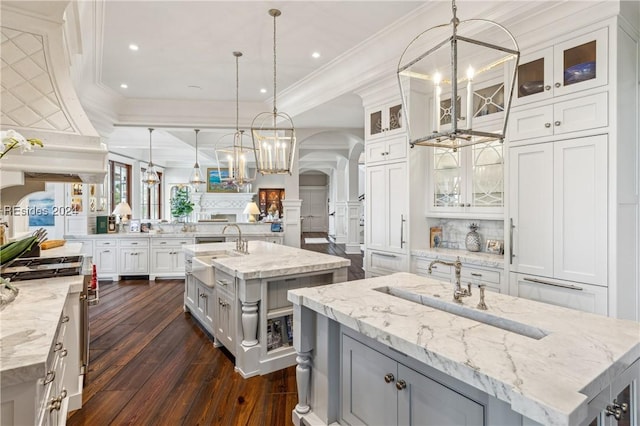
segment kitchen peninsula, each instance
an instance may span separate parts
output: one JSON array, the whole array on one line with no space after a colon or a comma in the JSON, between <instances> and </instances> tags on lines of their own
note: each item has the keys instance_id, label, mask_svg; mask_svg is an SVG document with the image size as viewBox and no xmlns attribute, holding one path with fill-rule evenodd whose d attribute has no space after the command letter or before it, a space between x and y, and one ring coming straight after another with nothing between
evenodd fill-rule
<instances>
[{"instance_id":1,"label":"kitchen peninsula","mask_svg":"<svg viewBox=\"0 0 640 426\"><path fill-rule=\"evenodd\" d=\"M214 338L215 344L225 346L236 358L236 370L245 378L278 370L294 364L296 355L293 349L293 307L287 300L287 291L295 288L319 286L346 281L350 260L339 257L262 241L246 241L246 246L240 247L235 243L219 243L188 245L184 246L186 271L184 307Z\"/></svg>"},{"instance_id":2,"label":"kitchen peninsula","mask_svg":"<svg viewBox=\"0 0 640 426\"><path fill-rule=\"evenodd\" d=\"M638 420L638 384L640 373L640 324L491 292L485 294L487 310L478 308L479 292L475 287L470 297L463 297L458 304L453 299L453 284L407 273L397 274L316 288L290 290L287 297L293 303L299 401L292 415L295 425L359 424L423 424L430 418L429 424L518 424L573 425L604 424L615 417Z\"/></svg>"}]
</instances>

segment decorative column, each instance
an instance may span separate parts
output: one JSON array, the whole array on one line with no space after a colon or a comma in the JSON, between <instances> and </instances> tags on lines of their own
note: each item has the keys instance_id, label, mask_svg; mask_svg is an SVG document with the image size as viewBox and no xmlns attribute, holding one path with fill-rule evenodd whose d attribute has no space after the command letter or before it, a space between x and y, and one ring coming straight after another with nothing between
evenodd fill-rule
<instances>
[{"instance_id":1,"label":"decorative column","mask_svg":"<svg viewBox=\"0 0 640 426\"><path fill-rule=\"evenodd\" d=\"M258 302L244 302L243 300L241 308L242 312L241 319L243 335L242 346L247 347L257 346L258 342L257 336L258 326Z\"/></svg>"},{"instance_id":2,"label":"decorative column","mask_svg":"<svg viewBox=\"0 0 640 426\"><path fill-rule=\"evenodd\" d=\"M306 352L297 352L296 363L297 361L296 373L296 377L298 396L298 403L295 407L295 411L300 414L305 414L310 411L310 407L308 403L311 374L311 351Z\"/></svg>"}]
</instances>

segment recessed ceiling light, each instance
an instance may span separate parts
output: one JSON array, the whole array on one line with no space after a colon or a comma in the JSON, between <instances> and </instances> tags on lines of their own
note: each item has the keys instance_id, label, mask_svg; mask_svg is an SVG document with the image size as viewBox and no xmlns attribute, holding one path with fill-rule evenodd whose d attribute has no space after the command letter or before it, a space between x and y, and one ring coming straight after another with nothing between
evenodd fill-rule
<instances>
[{"instance_id":1,"label":"recessed ceiling light","mask_svg":"<svg viewBox=\"0 0 640 426\"><path fill-rule=\"evenodd\" d=\"M316 58L316 59L320 57L320 53L318 52L313 52L311 56L314 58Z\"/></svg>"},{"instance_id":2,"label":"recessed ceiling light","mask_svg":"<svg viewBox=\"0 0 640 426\"><path fill-rule=\"evenodd\" d=\"M263 88L261 90L260 88L260 93L267 93L267 89Z\"/></svg>"},{"instance_id":3,"label":"recessed ceiling light","mask_svg":"<svg viewBox=\"0 0 640 426\"><path fill-rule=\"evenodd\" d=\"M122 83L120 86L121 88L126 89L128 88L128 85L126 83Z\"/></svg>"},{"instance_id":4,"label":"recessed ceiling light","mask_svg":"<svg viewBox=\"0 0 640 426\"><path fill-rule=\"evenodd\" d=\"M135 44L130 44L129 47L129 49L133 51L137 51L139 50L139 46Z\"/></svg>"}]
</instances>

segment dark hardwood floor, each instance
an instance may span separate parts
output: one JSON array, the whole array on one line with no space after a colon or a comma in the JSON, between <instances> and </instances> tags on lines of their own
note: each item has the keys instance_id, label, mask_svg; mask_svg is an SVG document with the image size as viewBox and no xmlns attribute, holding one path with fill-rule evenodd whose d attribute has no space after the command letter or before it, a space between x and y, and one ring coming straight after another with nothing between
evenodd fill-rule
<instances>
[{"instance_id":1,"label":"dark hardwood floor","mask_svg":"<svg viewBox=\"0 0 640 426\"><path fill-rule=\"evenodd\" d=\"M212 341L188 314L183 312L184 280L126 280L117 282L100 282L100 304L90 308L90 364L86 377L82 409L69 413L68 426L87 425L268 425L280 426L291 424L291 413L297 402L294 366L268 375L244 379L234 371L233 357L225 350L214 347ZM349 280L364 278L361 255L345 255L343 246L334 244L304 244L304 237L326 237L326 234L304 234L302 241L302 248L349 258L353 264L349 269Z\"/></svg>"}]
</instances>

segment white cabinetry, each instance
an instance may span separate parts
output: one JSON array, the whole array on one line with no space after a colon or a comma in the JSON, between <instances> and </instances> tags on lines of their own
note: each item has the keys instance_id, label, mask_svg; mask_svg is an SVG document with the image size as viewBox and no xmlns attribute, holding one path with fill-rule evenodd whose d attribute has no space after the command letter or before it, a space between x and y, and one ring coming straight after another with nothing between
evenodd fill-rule
<instances>
[{"instance_id":1,"label":"white cabinetry","mask_svg":"<svg viewBox=\"0 0 640 426\"><path fill-rule=\"evenodd\" d=\"M385 138L382 140L367 143L365 149L366 150L365 159L367 165L377 164L396 160L402 160L406 158L407 154L408 144L405 136L402 135L391 138Z\"/></svg>"},{"instance_id":2,"label":"white cabinetry","mask_svg":"<svg viewBox=\"0 0 640 426\"><path fill-rule=\"evenodd\" d=\"M494 268L487 266L478 266L463 262L461 272L461 285L465 286L470 283L474 289L479 285L484 285L487 290L503 293L507 293L507 289L503 275L503 268ZM455 283L455 268L447 265L439 264L434 264L430 275L428 271L429 264L437 258L433 257L417 256L412 256L412 272L418 275L429 277L439 280Z\"/></svg>"},{"instance_id":3,"label":"white cabinetry","mask_svg":"<svg viewBox=\"0 0 640 426\"><path fill-rule=\"evenodd\" d=\"M108 240L97 240L95 243L96 247L95 249L93 261L96 266L97 273L99 279L111 278L117 280L118 274L118 269L117 240L113 239Z\"/></svg>"},{"instance_id":4,"label":"white cabinetry","mask_svg":"<svg viewBox=\"0 0 640 426\"><path fill-rule=\"evenodd\" d=\"M404 125L402 115L402 105L400 101L396 101L382 105L367 109L365 113L365 129L366 133L365 138L368 140L382 137L391 136L403 131Z\"/></svg>"},{"instance_id":5,"label":"white cabinetry","mask_svg":"<svg viewBox=\"0 0 640 426\"><path fill-rule=\"evenodd\" d=\"M640 417L640 404L638 403L640 362L636 361L614 380L612 384L606 388L592 400L588 403L588 417L580 426L617 426L637 424Z\"/></svg>"},{"instance_id":6,"label":"white cabinetry","mask_svg":"<svg viewBox=\"0 0 640 426\"><path fill-rule=\"evenodd\" d=\"M236 311L236 281L234 277L220 270L214 269L214 274L216 293L214 303L214 333L217 343L224 345L233 355L236 355L236 329L235 325Z\"/></svg>"},{"instance_id":7,"label":"white cabinetry","mask_svg":"<svg viewBox=\"0 0 640 426\"><path fill-rule=\"evenodd\" d=\"M512 244L512 271L516 272L603 286L607 285L607 160L607 135L595 136L512 148L510 161Z\"/></svg>"},{"instance_id":8,"label":"white cabinetry","mask_svg":"<svg viewBox=\"0 0 640 426\"><path fill-rule=\"evenodd\" d=\"M150 272L150 279L154 280L157 276L168 277L180 277L184 276L185 269L184 261L185 257L181 247L186 244L193 244L193 238L159 238L157 239L151 239Z\"/></svg>"},{"instance_id":9,"label":"white cabinetry","mask_svg":"<svg viewBox=\"0 0 640 426\"><path fill-rule=\"evenodd\" d=\"M134 239L128 239L119 241L119 275L132 275L149 274L149 264L148 260L149 256L149 240L144 238L138 238Z\"/></svg>"}]
</instances>

